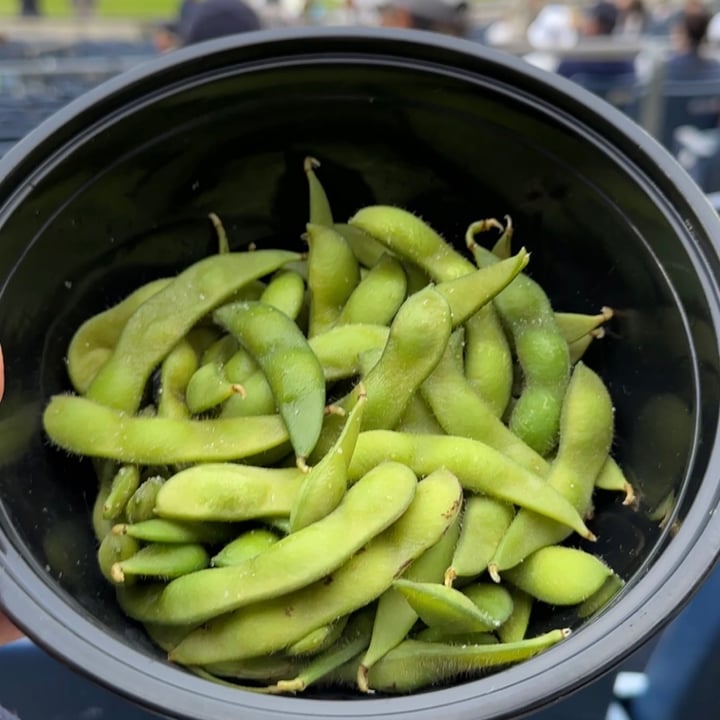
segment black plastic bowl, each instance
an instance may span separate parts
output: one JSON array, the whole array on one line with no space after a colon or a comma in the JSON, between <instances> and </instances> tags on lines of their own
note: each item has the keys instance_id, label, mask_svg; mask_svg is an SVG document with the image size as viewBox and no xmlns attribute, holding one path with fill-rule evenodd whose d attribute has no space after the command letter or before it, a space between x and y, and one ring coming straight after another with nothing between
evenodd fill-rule
<instances>
[{"instance_id":1,"label":"black plastic bowl","mask_svg":"<svg viewBox=\"0 0 720 720\"><path fill-rule=\"evenodd\" d=\"M0 162L0 332L7 363L7 396L0 409L0 604L35 641L75 669L153 710L193 720L323 718L513 718L558 699L608 671L673 617L710 571L720 548L718 412L720 407L718 261L720 222L701 193L668 154L623 115L567 82L485 48L425 34L346 30L252 34L185 50L138 67L79 99L24 140ZM214 249L208 211L221 214L236 249L247 245L300 247L308 210L302 159L309 153L322 160L322 180L340 220L369 203L397 204L418 212L460 247L467 223L484 217L511 214L518 242L533 251L529 270L548 290L556 309L593 312L608 304L617 310L606 338L592 347L586 361L606 378L616 406L617 439L612 452L635 482L643 500L635 513L610 493L600 493L592 526L601 538L596 548L628 582L609 607L584 623L564 612L537 619L535 629L572 621L577 632L545 654L491 676L405 697L384 698L315 693L305 697L266 697L209 683L171 664L117 608L112 593L97 571L89 514L96 486L89 466L51 448L41 430L41 410L51 394L69 388L63 361L68 340L80 322L146 280L174 272Z\"/></svg>"}]
</instances>

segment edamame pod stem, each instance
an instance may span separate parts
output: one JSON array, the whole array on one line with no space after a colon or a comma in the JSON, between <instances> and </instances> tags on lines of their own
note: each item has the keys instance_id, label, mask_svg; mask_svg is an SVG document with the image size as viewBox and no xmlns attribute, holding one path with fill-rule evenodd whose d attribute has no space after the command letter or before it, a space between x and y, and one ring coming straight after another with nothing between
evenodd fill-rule
<instances>
[{"instance_id":1,"label":"edamame pod stem","mask_svg":"<svg viewBox=\"0 0 720 720\"><path fill-rule=\"evenodd\" d=\"M459 253L425 222L411 213L398 207L376 205L361 209L350 219L349 224L364 231L398 255L413 262L425 270L434 281L441 282L454 279L473 272L475 268L471 262Z\"/></svg>"},{"instance_id":2,"label":"edamame pod stem","mask_svg":"<svg viewBox=\"0 0 720 720\"><path fill-rule=\"evenodd\" d=\"M457 355L462 353L463 335L457 330L451 337L441 360L420 387L420 391L439 423L447 434L465 437L481 441L497 450L524 467L539 475L544 475L547 469L546 461L506 426L493 412L467 382L461 366L457 361Z\"/></svg>"},{"instance_id":3,"label":"edamame pod stem","mask_svg":"<svg viewBox=\"0 0 720 720\"><path fill-rule=\"evenodd\" d=\"M407 291L407 278L401 262L386 253L370 270L353 291L344 306L337 320L338 325L362 323L366 324L389 325L405 298Z\"/></svg>"},{"instance_id":4,"label":"edamame pod stem","mask_svg":"<svg viewBox=\"0 0 720 720\"><path fill-rule=\"evenodd\" d=\"M487 303L465 322L465 374L469 383L485 402L490 410L499 418L504 415L511 396L514 376L513 359L507 336L493 303Z\"/></svg>"},{"instance_id":5,"label":"edamame pod stem","mask_svg":"<svg viewBox=\"0 0 720 720\"><path fill-rule=\"evenodd\" d=\"M563 404L560 429L560 442L558 452L547 477L547 483L567 500L583 517L590 507L595 479L606 461L612 440L614 426L612 401L603 381L596 373L582 363L578 363L573 372ZM569 527L522 508L514 518L499 544L488 566L491 576L497 581L501 572L518 564L533 551L541 547L561 542L572 533Z\"/></svg>"},{"instance_id":6,"label":"edamame pod stem","mask_svg":"<svg viewBox=\"0 0 720 720\"><path fill-rule=\"evenodd\" d=\"M354 408L347 417L344 427L337 441L330 450L305 476L294 499L290 513L290 532L295 532L323 518L335 509L341 501L347 489L347 470L353 454L362 423L367 402L367 396L361 386Z\"/></svg>"},{"instance_id":7,"label":"edamame pod stem","mask_svg":"<svg viewBox=\"0 0 720 720\"><path fill-rule=\"evenodd\" d=\"M217 554L211 560L211 566L216 567L224 567L238 564L259 554L279 541L280 537L270 530L263 528L255 528L245 532L228 544Z\"/></svg>"},{"instance_id":8,"label":"edamame pod stem","mask_svg":"<svg viewBox=\"0 0 720 720\"><path fill-rule=\"evenodd\" d=\"M404 639L418 620L418 615L398 591L391 586L379 597L369 646L358 667L357 679L358 687L362 692L368 692L367 677L369 669L386 653ZM409 566L401 577L418 582L439 582L451 555L458 535L459 523L457 517L437 543L427 550Z\"/></svg>"},{"instance_id":9,"label":"edamame pod stem","mask_svg":"<svg viewBox=\"0 0 720 720\"><path fill-rule=\"evenodd\" d=\"M635 494L634 489L617 463L613 458L608 457L595 480L595 488L626 493L623 501L623 505L632 505L635 501Z\"/></svg>"},{"instance_id":10,"label":"edamame pod stem","mask_svg":"<svg viewBox=\"0 0 720 720\"><path fill-rule=\"evenodd\" d=\"M510 429L542 456L546 455L556 446L562 403L569 378L570 366L568 345L558 327L552 307L544 290L528 276L522 273L494 298L494 302L500 316L513 338L517 357L523 373L523 390L514 405L509 421ZM485 220L470 226L467 232L467 243L480 267L496 264L498 260L490 251L478 245L474 239L475 232L486 228Z\"/></svg>"},{"instance_id":11,"label":"edamame pod stem","mask_svg":"<svg viewBox=\"0 0 720 720\"><path fill-rule=\"evenodd\" d=\"M310 223L307 227L307 237L309 246L308 261L308 286L310 298L308 338L327 330L334 325L351 294L360 281L360 272L358 262L344 238L331 228Z\"/></svg>"},{"instance_id":12,"label":"edamame pod stem","mask_svg":"<svg viewBox=\"0 0 720 720\"><path fill-rule=\"evenodd\" d=\"M86 392L99 371L106 363L112 354L130 317L144 302L171 284L171 278L162 278L150 282L137 289L116 305L86 320L75 333L70 341L67 353L67 368L70 380L76 391L81 394Z\"/></svg>"},{"instance_id":13,"label":"edamame pod stem","mask_svg":"<svg viewBox=\"0 0 720 720\"><path fill-rule=\"evenodd\" d=\"M458 676L479 675L489 667L506 665L527 659L559 642L570 635L570 629L557 629L531 639L513 643L505 643L462 646L406 640L388 653L369 672L369 686L376 691L390 693L408 693Z\"/></svg>"},{"instance_id":14,"label":"edamame pod stem","mask_svg":"<svg viewBox=\"0 0 720 720\"><path fill-rule=\"evenodd\" d=\"M579 604L597 592L612 574L612 570L597 557L579 549L556 545L540 548L527 557L519 564L505 571L504 576L509 582L538 600L549 604L562 606Z\"/></svg>"},{"instance_id":15,"label":"edamame pod stem","mask_svg":"<svg viewBox=\"0 0 720 720\"><path fill-rule=\"evenodd\" d=\"M305 476L298 468L267 468L235 463L204 463L184 469L170 477L158 491L155 506L156 513L162 517L180 520L235 522L254 519L289 515Z\"/></svg>"},{"instance_id":16,"label":"edamame pod stem","mask_svg":"<svg viewBox=\"0 0 720 720\"><path fill-rule=\"evenodd\" d=\"M559 330L568 343L568 345L588 334L610 320L614 314L613 310L605 305L599 314L592 315L576 313L555 312L555 317Z\"/></svg>"},{"instance_id":17,"label":"edamame pod stem","mask_svg":"<svg viewBox=\"0 0 720 720\"><path fill-rule=\"evenodd\" d=\"M260 301L276 308L295 321L299 315L305 299L305 283L303 278L297 271L284 270L276 273L261 296Z\"/></svg>"},{"instance_id":18,"label":"edamame pod stem","mask_svg":"<svg viewBox=\"0 0 720 720\"><path fill-rule=\"evenodd\" d=\"M460 437L402 433L394 431L376 430L361 432L348 472L350 482L362 476L371 468L388 459L405 464L421 477L440 467L445 467L457 476L466 490L485 494L530 509L565 524L587 539L595 538L571 503L539 476L527 470L484 443Z\"/></svg>"},{"instance_id":19,"label":"edamame pod stem","mask_svg":"<svg viewBox=\"0 0 720 720\"><path fill-rule=\"evenodd\" d=\"M260 302L248 302L224 306L214 313L215 320L234 334L259 365L273 393L278 410L286 425L292 446L300 463L304 462L315 446L323 424L325 401L325 382L322 368L305 337L293 320L273 306Z\"/></svg>"},{"instance_id":20,"label":"edamame pod stem","mask_svg":"<svg viewBox=\"0 0 720 720\"><path fill-rule=\"evenodd\" d=\"M158 543L147 545L130 557L115 563L111 569L111 575L115 583L122 583L130 576L136 577L177 578L207 567L209 563L209 557L203 546L198 544L177 544L167 545Z\"/></svg>"},{"instance_id":21,"label":"edamame pod stem","mask_svg":"<svg viewBox=\"0 0 720 720\"><path fill-rule=\"evenodd\" d=\"M397 463L384 463L373 470L347 492L337 509L323 519L284 538L261 554L239 565L202 571L170 583L157 601L143 603L141 598L135 619L168 624L185 624L207 620L249 604L284 595L326 576L345 562L371 539L400 517L412 501L417 483L415 475L407 468Z\"/></svg>"},{"instance_id":22,"label":"edamame pod stem","mask_svg":"<svg viewBox=\"0 0 720 720\"><path fill-rule=\"evenodd\" d=\"M515 256L484 267L454 279L438 283L434 288L447 300L450 307L453 328L458 327L511 283L514 278L525 268L529 261L529 255L523 247Z\"/></svg>"},{"instance_id":23,"label":"edamame pod stem","mask_svg":"<svg viewBox=\"0 0 720 720\"><path fill-rule=\"evenodd\" d=\"M306 157L304 161L304 168L308 182L309 190L309 222L318 225L332 227L333 223L333 218L331 208L326 194L322 185L315 174L315 169L320 167L320 162L316 159L312 157Z\"/></svg>"},{"instance_id":24,"label":"edamame pod stem","mask_svg":"<svg viewBox=\"0 0 720 720\"><path fill-rule=\"evenodd\" d=\"M261 655L282 649L303 637L312 630L369 604L383 593L410 563L435 544L454 521L462 501L462 490L456 478L446 470L439 470L418 483L414 499L403 515L389 528L369 542L362 553L357 553L326 578L300 590L262 602L215 619L186 638L170 655L170 660L183 664L204 664ZM322 552L332 549L333 545L324 545ZM298 537L299 533L287 537Z\"/></svg>"},{"instance_id":25,"label":"edamame pod stem","mask_svg":"<svg viewBox=\"0 0 720 720\"><path fill-rule=\"evenodd\" d=\"M122 411L133 413L137 411L149 376L172 348L190 329L195 323L220 304L246 283L275 271L286 263L299 258L297 253L278 250L260 250L211 256L193 264L179 274L165 287L153 295L130 316L109 359L96 376L87 390L88 398Z\"/></svg>"},{"instance_id":26,"label":"edamame pod stem","mask_svg":"<svg viewBox=\"0 0 720 720\"><path fill-rule=\"evenodd\" d=\"M364 324L357 324L337 326L323 333L316 335L309 340L310 347L316 355L323 369L325 380L329 382L341 379L349 378L360 373L360 356L369 350L381 349L385 346L389 333L389 328L385 326Z\"/></svg>"},{"instance_id":27,"label":"edamame pod stem","mask_svg":"<svg viewBox=\"0 0 720 720\"><path fill-rule=\"evenodd\" d=\"M44 428L52 442L70 452L81 455L114 459L118 462L157 465L244 459L284 444L289 437L282 418L276 415L247 418L207 420L182 420L154 417L135 417L84 398L68 395L57 395L52 397L43 415Z\"/></svg>"}]
</instances>

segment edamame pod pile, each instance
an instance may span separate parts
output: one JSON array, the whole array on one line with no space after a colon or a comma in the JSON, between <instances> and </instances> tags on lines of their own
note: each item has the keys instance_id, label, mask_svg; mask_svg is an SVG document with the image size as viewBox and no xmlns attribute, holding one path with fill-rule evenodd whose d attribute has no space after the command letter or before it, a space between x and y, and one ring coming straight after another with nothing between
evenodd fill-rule
<instances>
[{"instance_id":1,"label":"edamame pod pile","mask_svg":"<svg viewBox=\"0 0 720 720\"><path fill-rule=\"evenodd\" d=\"M42 421L50 441L64 452L88 458L98 478L98 495L89 521L97 537L97 565L121 607L169 657L202 677L247 691L298 694L310 687L353 688L354 692L409 693L499 671L564 641L572 628L547 626L552 606L576 607L578 619L609 601L624 582L593 548L592 507L598 493L634 493L611 451L614 435L612 398L604 381L581 357L614 313L598 298L599 313L587 315L553 307L552 300L531 276L532 264L524 247L512 254L513 225L486 218L471 224L465 238L444 238L423 220L401 208L379 204L359 209L346 223L338 222L316 172L321 163L307 157L308 215L293 251L272 248L235 251L218 215L208 216L218 235L218 253L194 262L173 278L159 278L84 321L70 340L66 359L70 391L49 398ZM501 240L480 246L481 235L500 230Z\"/></svg>"}]
</instances>

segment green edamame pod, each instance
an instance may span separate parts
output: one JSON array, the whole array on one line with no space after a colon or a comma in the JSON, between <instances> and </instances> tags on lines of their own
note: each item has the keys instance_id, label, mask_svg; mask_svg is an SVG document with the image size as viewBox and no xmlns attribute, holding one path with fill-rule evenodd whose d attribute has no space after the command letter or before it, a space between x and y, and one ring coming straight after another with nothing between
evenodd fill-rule
<instances>
[{"instance_id":1,"label":"green edamame pod","mask_svg":"<svg viewBox=\"0 0 720 720\"><path fill-rule=\"evenodd\" d=\"M206 665L205 670L215 676L270 683L297 675L307 663L306 659L291 657L281 653L277 653L272 655Z\"/></svg>"},{"instance_id":2,"label":"green edamame pod","mask_svg":"<svg viewBox=\"0 0 720 720\"><path fill-rule=\"evenodd\" d=\"M312 337L327 330L335 324L343 308L360 279L359 265L351 249L342 236L330 227L310 223L307 227L307 236L309 245L308 262L308 286L310 297L308 337Z\"/></svg>"},{"instance_id":3,"label":"green edamame pod","mask_svg":"<svg viewBox=\"0 0 720 720\"><path fill-rule=\"evenodd\" d=\"M111 575L115 583L124 583L129 576L135 577L176 578L195 572L207 567L209 563L209 557L203 546L198 544L178 544L166 545L158 543L147 545L130 557L115 563L111 569Z\"/></svg>"},{"instance_id":4,"label":"green edamame pod","mask_svg":"<svg viewBox=\"0 0 720 720\"><path fill-rule=\"evenodd\" d=\"M503 643L517 642L525 639L534 601L532 597L523 591L513 587L509 587L509 592L512 599L513 607L511 615L508 618L497 630L497 635Z\"/></svg>"},{"instance_id":5,"label":"green edamame pod","mask_svg":"<svg viewBox=\"0 0 720 720\"><path fill-rule=\"evenodd\" d=\"M575 605L581 603L599 590L608 577L612 576L612 570L598 558L579 549L556 545L540 548L527 557L519 564L505 571L504 576L509 582L538 600L553 605Z\"/></svg>"},{"instance_id":6,"label":"green edamame pod","mask_svg":"<svg viewBox=\"0 0 720 720\"><path fill-rule=\"evenodd\" d=\"M311 632L305 637L289 646L286 651L288 655L292 656L303 655L313 655L328 649L342 636L350 616L345 616L333 622L322 626Z\"/></svg>"},{"instance_id":7,"label":"green edamame pod","mask_svg":"<svg viewBox=\"0 0 720 720\"><path fill-rule=\"evenodd\" d=\"M238 348L227 361L223 366L225 377L232 383L243 383L253 374L259 369L256 362L248 352L243 348Z\"/></svg>"},{"instance_id":8,"label":"green edamame pod","mask_svg":"<svg viewBox=\"0 0 720 720\"><path fill-rule=\"evenodd\" d=\"M436 543L455 519L462 500L462 492L456 477L444 470L438 470L418 483L415 496L409 507L393 525L369 542L363 552L355 554L328 577L300 590L274 598L217 618L193 633L171 653L170 660L186 665L195 665L256 656L277 651L300 639L316 628L367 605L383 593L411 562ZM323 545L322 552L330 551L333 546ZM287 537L296 538L305 530Z\"/></svg>"},{"instance_id":9,"label":"green edamame pod","mask_svg":"<svg viewBox=\"0 0 720 720\"><path fill-rule=\"evenodd\" d=\"M211 256L193 264L176 276L171 282L136 309L124 327L111 356L97 374L87 390L89 399L129 413L137 412L147 381L152 372L172 348L190 329L195 323L214 309L246 283L275 271L291 260L298 259L298 254L279 250L259 250Z\"/></svg>"},{"instance_id":10,"label":"green edamame pod","mask_svg":"<svg viewBox=\"0 0 720 720\"><path fill-rule=\"evenodd\" d=\"M579 362L588 350L594 339L603 336L604 332L602 328L587 334L568 344L569 358L571 366Z\"/></svg>"},{"instance_id":11,"label":"green edamame pod","mask_svg":"<svg viewBox=\"0 0 720 720\"><path fill-rule=\"evenodd\" d=\"M523 247L515 256L481 268L465 275L435 285L435 290L445 297L450 307L453 329L459 326L486 304L511 283L514 278L525 268L529 260L529 255Z\"/></svg>"},{"instance_id":12,"label":"green edamame pod","mask_svg":"<svg viewBox=\"0 0 720 720\"><path fill-rule=\"evenodd\" d=\"M163 650L169 652L197 627L192 625L184 626L167 626L159 624L149 623L145 623L143 626L151 640ZM122 596L122 592L118 593L120 599Z\"/></svg>"},{"instance_id":13,"label":"green edamame pod","mask_svg":"<svg viewBox=\"0 0 720 720\"><path fill-rule=\"evenodd\" d=\"M583 619L591 616L601 609L607 606L611 599L623 588L625 584L624 580L614 573L609 576L598 590L580 604L577 610L578 617Z\"/></svg>"},{"instance_id":14,"label":"green edamame pod","mask_svg":"<svg viewBox=\"0 0 720 720\"><path fill-rule=\"evenodd\" d=\"M70 381L77 392L82 394L86 392L99 371L109 360L130 317L144 302L168 286L171 281L168 277L149 282L137 289L116 305L86 320L74 334L69 344L67 354L67 368Z\"/></svg>"},{"instance_id":15,"label":"green edamame pod","mask_svg":"<svg viewBox=\"0 0 720 720\"><path fill-rule=\"evenodd\" d=\"M305 476L298 468L269 468L233 463L204 463L184 469L170 477L158 492L155 502L156 513L161 517L189 521L236 522L257 518L289 515Z\"/></svg>"},{"instance_id":16,"label":"green edamame pod","mask_svg":"<svg viewBox=\"0 0 720 720\"><path fill-rule=\"evenodd\" d=\"M388 459L405 464L419 475L424 475L439 467L445 467L457 476L465 489L471 492L482 493L500 500L528 508L567 525L589 540L596 537L587 529L577 509L542 478L510 460L501 453L478 441L454 436L442 436L402 433L395 431L375 430L361 432L348 472L350 482L365 474L369 469Z\"/></svg>"},{"instance_id":17,"label":"green edamame pod","mask_svg":"<svg viewBox=\"0 0 720 720\"><path fill-rule=\"evenodd\" d=\"M606 461L595 479L595 488L625 493L625 497L623 501L623 505L632 505L635 501L635 492L633 487L626 477L622 470L613 458L609 457Z\"/></svg>"},{"instance_id":18,"label":"green edamame pod","mask_svg":"<svg viewBox=\"0 0 720 720\"><path fill-rule=\"evenodd\" d=\"M455 633L436 627L428 627L415 634L412 639L418 641L450 644L457 645L474 645L497 644L499 641L495 635L489 632L461 632Z\"/></svg>"},{"instance_id":19,"label":"green edamame pod","mask_svg":"<svg viewBox=\"0 0 720 720\"><path fill-rule=\"evenodd\" d=\"M406 637L418 619L418 615L399 591L390 586L379 598L372 631L372 636L367 650L358 667L357 681L359 690L368 692L367 675L369 670L384 654L397 645ZM436 544L427 550L403 573L402 578L418 582L439 582L453 550L458 536L459 523L457 518Z\"/></svg>"},{"instance_id":20,"label":"green edamame pod","mask_svg":"<svg viewBox=\"0 0 720 720\"><path fill-rule=\"evenodd\" d=\"M224 334L214 342L205 350L201 356L199 365L202 366L211 363L217 363L223 366L239 349L239 344L236 338L229 334Z\"/></svg>"},{"instance_id":21,"label":"green edamame pod","mask_svg":"<svg viewBox=\"0 0 720 720\"><path fill-rule=\"evenodd\" d=\"M396 254L413 262L426 271L434 281L440 282L451 280L470 273L475 270L471 262L461 255L424 221L407 211L396 207L379 205L363 208L350 219L349 224L366 232Z\"/></svg>"},{"instance_id":22,"label":"green edamame pod","mask_svg":"<svg viewBox=\"0 0 720 720\"><path fill-rule=\"evenodd\" d=\"M304 279L298 272L286 269L276 273L267 286L260 298L260 302L273 306L294 320L298 318L305 299L305 284Z\"/></svg>"},{"instance_id":23,"label":"green edamame pod","mask_svg":"<svg viewBox=\"0 0 720 720\"><path fill-rule=\"evenodd\" d=\"M410 692L460 676L479 675L489 667L506 665L528 659L569 636L570 629L557 629L534 638L514 643L485 644L464 646L406 640L391 651L372 668L369 674L369 686L377 691L396 694Z\"/></svg>"},{"instance_id":24,"label":"green edamame pod","mask_svg":"<svg viewBox=\"0 0 720 720\"><path fill-rule=\"evenodd\" d=\"M305 690L308 686L324 677L353 658L366 648L370 638L373 614L371 609L366 609L357 613L352 619L339 642L325 650L322 654L313 659L294 679L280 681L270 690L276 692L299 692Z\"/></svg>"},{"instance_id":25,"label":"green edamame pod","mask_svg":"<svg viewBox=\"0 0 720 720\"><path fill-rule=\"evenodd\" d=\"M388 254L388 249L369 234L362 230L349 224L335 223L332 228L344 238L347 243L360 264L365 267L370 268L374 267L384 255Z\"/></svg>"},{"instance_id":26,"label":"green edamame pod","mask_svg":"<svg viewBox=\"0 0 720 720\"><path fill-rule=\"evenodd\" d=\"M325 332L310 338L309 343L311 348L316 355L323 369L325 380L329 382L341 379L349 378L360 373L360 356L369 350L382 350L387 342L389 332L389 328L385 326L362 324L357 324L337 326Z\"/></svg>"},{"instance_id":27,"label":"green edamame pod","mask_svg":"<svg viewBox=\"0 0 720 720\"><path fill-rule=\"evenodd\" d=\"M140 543L135 539L127 535L119 536L109 532L102 540L97 551L97 558L99 567L105 579L114 584L117 583L112 573L112 569L115 564L126 560L135 555L140 549Z\"/></svg>"},{"instance_id":28,"label":"green edamame pod","mask_svg":"<svg viewBox=\"0 0 720 720\"><path fill-rule=\"evenodd\" d=\"M211 566L216 567L225 567L239 564L259 554L279 541L280 537L276 533L264 528L255 528L243 533L237 538L228 544L211 559Z\"/></svg>"},{"instance_id":29,"label":"green edamame pod","mask_svg":"<svg viewBox=\"0 0 720 720\"><path fill-rule=\"evenodd\" d=\"M499 228L503 232L493 246L492 249L493 254L501 260L510 257L511 253L511 245L513 233L513 228L510 216L505 216L506 226L503 230L501 223L498 223Z\"/></svg>"},{"instance_id":30,"label":"green edamame pod","mask_svg":"<svg viewBox=\"0 0 720 720\"><path fill-rule=\"evenodd\" d=\"M445 432L438 422L435 416L420 392L416 392L411 398L403 415L397 425L397 429L402 432L414 433L437 434L442 434Z\"/></svg>"},{"instance_id":31,"label":"green edamame pod","mask_svg":"<svg viewBox=\"0 0 720 720\"><path fill-rule=\"evenodd\" d=\"M353 291L344 306L337 320L337 325L354 324L366 324L389 325L405 298L407 291L407 278L401 262L386 253L370 270Z\"/></svg>"},{"instance_id":32,"label":"green edamame pod","mask_svg":"<svg viewBox=\"0 0 720 720\"><path fill-rule=\"evenodd\" d=\"M246 391L244 386L229 381L222 368L215 362L210 362L198 368L191 377L186 387L186 401L189 412L195 415L205 412L219 405L236 393L243 395Z\"/></svg>"},{"instance_id":33,"label":"green edamame pod","mask_svg":"<svg viewBox=\"0 0 720 720\"><path fill-rule=\"evenodd\" d=\"M314 171L320 166L320 162L316 159L312 157L306 157L304 161L304 168L308 182L309 188L309 214L310 222L319 225L330 227L333 225L333 218L331 208L326 194Z\"/></svg>"},{"instance_id":34,"label":"green edamame pod","mask_svg":"<svg viewBox=\"0 0 720 720\"><path fill-rule=\"evenodd\" d=\"M126 509L126 519L129 524L133 524L148 520L155 516L155 510L156 498L160 488L166 479L158 475L146 479L138 488L128 501Z\"/></svg>"},{"instance_id":35,"label":"green edamame pod","mask_svg":"<svg viewBox=\"0 0 720 720\"><path fill-rule=\"evenodd\" d=\"M273 415L248 418L204 420L181 420L169 418L135 417L84 398L70 395L57 395L52 397L43 415L43 422L46 433L56 445L75 454L113 459L125 463L156 465L211 461L236 460L253 456L284 444L289 437L282 417Z\"/></svg>"},{"instance_id":36,"label":"green edamame pod","mask_svg":"<svg viewBox=\"0 0 720 720\"><path fill-rule=\"evenodd\" d=\"M467 382L461 366L457 361L458 354L462 355L463 334L458 330L451 337L443 356L433 371L421 385L420 391L439 423L447 434L465 437L481 441L499 451L525 468L542 475L546 468L546 461L514 433L499 419Z\"/></svg>"},{"instance_id":37,"label":"green edamame pod","mask_svg":"<svg viewBox=\"0 0 720 720\"><path fill-rule=\"evenodd\" d=\"M492 616L479 607L464 593L440 583L420 583L398 578L392 586L401 593L423 622L429 627L438 627L451 632L490 632L498 628L505 618L501 620Z\"/></svg>"},{"instance_id":38,"label":"green edamame pod","mask_svg":"<svg viewBox=\"0 0 720 720\"><path fill-rule=\"evenodd\" d=\"M112 486L113 475L106 472L99 472L99 481L98 492L94 501L92 511L92 523L93 531L97 541L100 542L111 531L113 524L113 519L106 519L104 513L104 508ZM107 463L110 469L114 470L115 464L108 461L100 461Z\"/></svg>"},{"instance_id":39,"label":"green edamame pod","mask_svg":"<svg viewBox=\"0 0 720 720\"><path fill-rule=\"evenodd\" d=\"M567 499L583 517L590 507L595 479L606 462L613 436L613 405L605 384L597 374L580 362L574 369L562 408L559 450L547 477L547 484ZM497 580L499 572L516 565L537 548L561 542L572 533L569 527L522 508L517 514L499 544L488 566L491 576Z\"/></svg>"},{"instance_id":40,"label":"green edamame pod","mask_svg":"<svg viewBox=\"0 0 720 720\"><path fill-rule=\"evenodd\" d=\"M232 530L228 525L197 522L186 522L161 518L152 518L141 522L132 524L123 523L113 527L113 534L130 536L145 542L168 544L176 544L199 543L216 544L222 542L227 542L229 536L232 536Z\"/></svg>"},{"instance_id":41,"label":"green edamame pod","mask_svg":"<svg viewBox=\"0 0 720 720\"><path fill-rule=\"evenodd\" d=\"M249 604L286 594L326 576L345 562L371 539L395 521L406 510L414 495L417 482L415 475L405 467L396 463L385 463L369 473L347 492L337 509L321 520L284 538L261 554L237 566L208 569L171 582L158 598L144 599L140 596L135 619L168 624L182 624L201 622ZM328 621L322 621L308 631Z\"/></svg>"},{"instance_id":42,"label":"green edamame pod","mask_svg":"<svg viewBox=\"0 0 720 720\"><path fill-rule=\"evenodd\" d=\"M159 416L180 419L189 419L191 412L187 405L185 395L188 384L198 367L198 353L188 337L184 337L170 351L162 362L160 369L160 387L157 400L157 412Z\"/></svg>"},{"instance_id":43,"label":"green edamame pod","mask_svg":"<svg viewBox=\"0 0 720 720\"><path fill-rule=\"evenodd\" d=\"M336 442L329 451L305 476L294 500L290 513L290 532L294 532L315 522L326 516L336 508L345 494L348 485L347 471L359 434L367 400L367 396L361 387L355 406L347 417L344 427Z\"/></svg>"},{"instance_id":44,"label":"green edamame pod","mask_svg":"<svg viewBox=\"0 0 720 720\"><path fill-rule=\"evenodd\" d=\"M214 316L217 322L233 333L257 362L267 380L299 461L303 462L314 448L322 427L325 404L325 382L322 368L306 339L296 324L286 315L272 306L259 302L228 305L218 309Z\"/></svg>"},{"instance_id":45,"label":"green edamame pod","mask_svg":"<svg viewBox=\"0 0 720 720\"><path fill-rule=\"evenodd\" d=\"M502 626L512 614L513 608L513 598L509 591L506 587L490 582L476 582L464 587L462 591L478 608L498 623L497 627Z\"/></svg>"},{"instance_id":46,"label":"green edamame pod","mask_svg":"<svg viewBox=\"0 0 720 720\"><path fill-rule=\"evenodd\" d=\"M263 370L257 369L237 386L239 392L234 393L224 401L220 414L220 418L254 417L271 414L277 412L277 401L273 390Z\"/></svg>"},{"instance_id":47,"label":"green edamame pod","mask_svg":"<svg viewBox=\"0 0 720 720\"><path fill-rule=\"evenodd\" d=\"M490 410L499 418L504 415L511 396L514 376L512 354L506 334L493 303L488 303L481 308L465 322L465 374L469 383L485 402Z\"/></svg>"},{"instance_id":48,"label":"green edamame pod","mask_svg":"<svg viewBox=\"0 0 720 720\"><path fill-rule=\"evenodd\" d=\"M122 465L118 470L114 477L108 494L103 506L103 517L108 520L113 520L119 517L124 512L128 502L138 487L140 482L140 472L137 465Z\"/></svg>"},{"instance_id":49,"label":"green edamame pod","mask_svg":"<svg viewBox=\"0 0 720 720\"><path fill-rule=\"evenodd\" d=\"M606 306L601 309L599 314L592 315L576 313L555 312L555 317L559 330L568 343L570 344L597 329L602 325L612 319L614 313L612 309Z\"/></svg>"},{"instance_id":50,"label":"green edamame pod","mask_svg":"<svg viewBox=\"0 0 720 720\"><path fill-rule=\"evenodd\" d=\"M546 455L556 446L562 403L569 379L570 363L567 343L557 325L552 307L544 290L528 276L522 273L493 299L497 310L513 338L516 352L523 375L523 389L513 407L509 422L510 429L541 455ZM475 232L483 223L474 223L467 231L467 243L480 267L494 264L499 261L490 251L478 245L474 239Z\"/></svg>"},{"instance_id":51,"label":"green edamame pod","mask_svg":"<svg viewBox=\"0 0 720 720\"><path fill-rule=\"evenodd\" d=\"M451 563L445 573L445 584L451 585L456 577L471 577L482 574L486 569L514 516L514 509L510 504L481 495L466 497L459 538Z\"/></svg>"}]
</instances>

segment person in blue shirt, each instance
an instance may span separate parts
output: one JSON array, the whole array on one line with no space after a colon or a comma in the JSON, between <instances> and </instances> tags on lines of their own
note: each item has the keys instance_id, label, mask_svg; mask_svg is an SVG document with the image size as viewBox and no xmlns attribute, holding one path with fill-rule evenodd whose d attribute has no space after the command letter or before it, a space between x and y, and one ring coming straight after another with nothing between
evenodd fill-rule
<instances>
[{"instance_id":1,"label":"person in blue shirt","mask_svg":"<svg viewBox=\"0 0 720 720\"><path fill-rule=\"evenodd\" d=\"M571 78L579 76L600 76L604 78L610 78L614 76L630 77L635 74L635 67L632 58L611 59L589 58L569 58L561 59L555 71L564 77ZM581 35L585 37L612 36L615 30L619 14L617 6L607 0L601 0L585 11L580 28Z\"/></svg>"},{"instance_id":2,"label":"person in blue shirt","mask_svg":"<svg viewBox=\"0 0 720 720\"><path fill-rule=\"evenodd\" d=\"M673 38L676 49L674 55L665 63L665 79L675 81L679 80L686 81L711 80L720 79L720 62L714 58L706 56L705 49L708 27L712 17L703 4L696 0L691 0L687 5L680 19L675 26L673 32Z\"/></svg>"}]
</instances>

